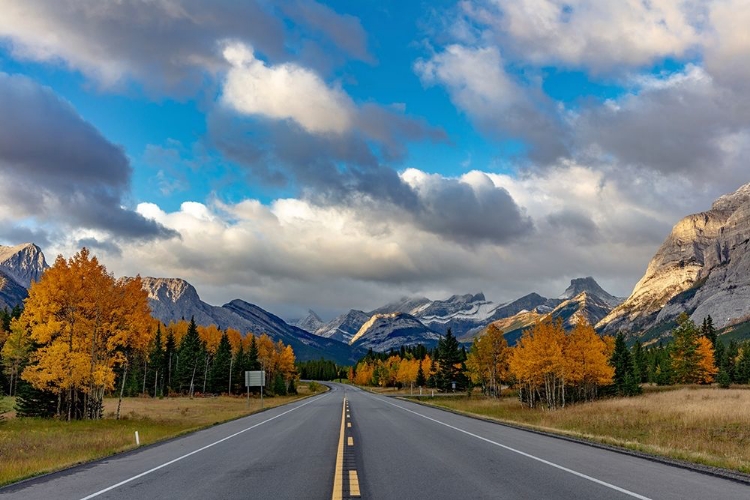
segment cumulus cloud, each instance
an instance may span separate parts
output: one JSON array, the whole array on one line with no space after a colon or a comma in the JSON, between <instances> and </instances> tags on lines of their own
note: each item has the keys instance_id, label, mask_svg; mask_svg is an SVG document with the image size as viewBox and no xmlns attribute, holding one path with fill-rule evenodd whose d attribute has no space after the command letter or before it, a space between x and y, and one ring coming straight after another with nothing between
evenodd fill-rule
<instances>
[{"instance_id":1,"label":"cumulus cloud","mask_svg":"<svg viewBox=\"0 0 750 500\"><path fill-rule=\"evenodd\" d=\"M32 217L43 223L51 220L67 226L102 229L117 237L125 237L143 240L174 237L176 233L124 207L125 199L129 192L132 169L122 149L106 140L97 129L80 117L69 103L61 99L48 88L40 86L27 78L0 73L0 208L17 219Z\"/></svg>"},{"instance_id":2,"label":"cumulus cloud","mask_svg":"<svg viewBox=\"0 0 750 500\"><path fill-rule=\"evenodd\" d=\"M491 46L472 47L453 44L427 58L417 60L413 68L426 85L440 84L446 87L453 103L472 118L482 130L492 137L507 140L511 139L524 140L529 148L532 158L544 161L553 161L566 152L564 127L552 101L539 92L534 92L506 72L499 48Z\"/></svg>"},{"instance_id":3,"label":"cumulus cloud","mask_svg":"<svg viewBox=\"0 0 750 500\"><path fill-rule=\"evenodd\" d=\"M468 22L480 25L479 36L492 39L514 53L515 57L540 66L561 63L568 66L588 68L597 71L620 71L624 67L638 67L650 64L666 57L682 57L701 41L701 34L697 26L705 14L699 1L654 0L646 2L638 0L607 2L595 0L489 0L475 3L463 2L459 6Z\"/></svg>"},{"instance_id":4,"label":"cumulus cloud","mask_svg":"<svg viewBox=\"0 0 750 500\"><path fill-rule=\"evenodd\" d=\"M464 189L474 192L474 203L494 203L479 192L503 193L523 206L522 224L533 220L536 229L498 244L465 245L459 232L453 240L409 216L390 211L384 204L322 205L296 198L280 199L266 205L252 199L229 205L216 200L205 203L187 202L171 213L154 204L139 204L138 213L182 234L182 240L126 245L120 255L106 255L115 273L184 277L196 286L205 300L219 304L239 296L288 317L303 313L310 307L329 317L347 308L372 309L399 296L417 294L441 299L455 293L484 291L492 301L508 301L534 291L553 297L561 293L573 277L594 275L608 291L627 296L657 247L686 209L677 197L668 197L683 188L675 185L670 192L653 192L662 188L644 186L641 194L624 191L601 171L572 163L561 163L553 169L519 178L476 171L457 179L447 179L413 169L400 174L425 206L435 193ZM476 231L491 233L497 221L477 218ZM658 197L663 203L653 207L642 204L640 195ZM460 223L457 231L467 231Z\"/></svg>"},{"instance_id":5,"label":"cumulus cloud","mask_svg":"<svg viewBox=\"0 0 750 500\"><path fill-rule=\"evenodd\" d=\"M208 2L201 0L172 0L105 2L97 0L63 0L52 2L41 0L0 0L0 39L9 40L14 57L34 61L59 63L81 72L104 88L122 87L131 80L144 84L148 89L182 95L193 92L205 83L206 75L220 71L227 66L221 54L222 42L227 39L243 40L270 57L281 59L288 57L288 50L305 54L298 45L312 46L326 42L325 49L335 53L341 52L353 58L368 59L366 36L356 18L340 15L329 8L316 3L219 0ZM320 59L320 51L316 51L316 59Z\"/></svg>"},{"instance_id":6,"label":"cumulus cloud","mask_svg":"<svg viewBox=\"0 0 750 500\"><path fill-rule=\"evenodd\" d=\"M264 116L273 119L291 119L309 133L330 133L341 134L347 132L351 128L354 104L346 93L339 89L330 87L314 72L295 64L289 63L269 67L262 61L256 58L251 48L241 43L231 43L222 51L225 58L231 65L224 82L221 100L223 104L243 114Z\"/></svg>"}]
</instances>

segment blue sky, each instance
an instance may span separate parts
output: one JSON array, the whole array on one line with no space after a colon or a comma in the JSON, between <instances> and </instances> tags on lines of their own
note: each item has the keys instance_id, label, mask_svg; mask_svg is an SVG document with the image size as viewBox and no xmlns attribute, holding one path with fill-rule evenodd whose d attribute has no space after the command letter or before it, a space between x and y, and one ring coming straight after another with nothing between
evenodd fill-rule
<instances>
[{"instance_id":1,"label":"blue sky","mask_svg":"<svg viewBox=\"0 0 750 500\"><path fill-rule=\"evenodd\" d=\"M70 254L83 244L92 246L115 273L185 277L215 304L240 296L290 317L312 307L326 316L350 307L369 309L403 295L423 294L434 298L482 290L493 300L504 301L532 291L557 296L571 278L592 274L612 293L627 295L672 225L689 213L706 209L714 198L749 181L744 157L750 149L750 112L747 108L750 45L743 35L750 8L740 0L624 2L500 0L449 2L202 2L186 0L100 4L94 0L51 3L8 1L0 28L0 109L7 120L0 138L1 244L35 238L50 253Z\"/></svg>"}]
</instances>

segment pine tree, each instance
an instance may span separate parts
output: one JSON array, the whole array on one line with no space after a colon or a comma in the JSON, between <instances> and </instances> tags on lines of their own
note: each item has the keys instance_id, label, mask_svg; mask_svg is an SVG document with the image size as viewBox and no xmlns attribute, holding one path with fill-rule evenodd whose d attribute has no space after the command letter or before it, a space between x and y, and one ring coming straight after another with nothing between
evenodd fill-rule
<instances>
[{"instance_id":1,"label":"pine tree","mask_svg":"<svg viewBox=\"0 0 750 500\"><path fill-rule=\"evenodd\" d=\"M616 337L614 351L611 358L610 363L615 369L613 384L615 391L618 395L631 396L640 393L641 389L636 379L631 354L625 342L623 333L619 332Z\"/></svg>"},{"instance_id":2,"label":"pine tree","mask_svg":"<svg viewBox=\"0 0 750 500\"><path fill-rule=\"evenodd\" d=\"M711 343L713 348L716 349L717 337L717 332L713 324L712 316L708 315L703 321L700 331L702 335L706 337Z\"/></svg>"},{"instance_id":3,"label":"pine tree","mask_svg":"<svg viewBox=\"0 0 750 500\"><path fill-rule=\"evenodd\" d=\"M227 391L229 386L230 366L232 359L231 345L228 336L225 331L222 335L212 363L210 375L210 392L215 393L221 393Z\"/></svg>"},{"instance_id":4,"label":"pine tree","mask_svg":"<svg viewBox=\"0 0 750 500\"><path fill-rule=\"evenodd\" d=\"M287 387L282 374L279 372L277 372L274 378L273 389L273 395L283 396L287 395Z\"/></svg>"},{"instance_id":5,"label":"pine tree","mask_svg":"<svg viewBox=\"0 0 750 500\"><path fill-rule=\"evenodd\" d=\"M296 383L294 378L291 378L289 384L288 390L288 394L292 394L294 395L298 394Z\"/></svg>"},{"instance_id":6,"label":"pine tree","mask_svg":"<svg viewBox=\"0 0 750 500\"><path fill-rule=\"evenodd\" d=\"M179 366L177 370L177 374L178 386L181 392L187 392L191 397L194 393L196 388L200 389L200 380L203 375L203 371L205 360L205 349L198 333L194 319L192 317L186 334L181 341L179 349Z\"/></svg>"},{"instance_id":7,"label":"pine tree","mask_svg":"<svg viewBox=\"0 0 750 500\"><path fill-rule=\"evenodd\" d=\"M176 380L177 375L176 371L178 362L178 351L174 332L169 328L167 335L164 348L164 359L166 368L165 373L165 377L167 392L174 392L177 387Z\"/></svg>"},{"instance_id":8,"label":"pine tree","mask_svg":"<svg viewBox=\"0 0 750 500\"><path fill-rule=\"evenodd\" d=\"M247 368L247 357L244 351L243 344L240 342L239 346L233 357L232 370L232 374L233 382L232 380L233 392L237 389L241 392L245 390L245 372Z\"/></svg>"},{"instance_id":9,"label":"pine tree","mask_svg":"<svg viewBox=\"0 0 750 500\"><path fill-rule=\"evenodd\" d=\"M251 339L251 343L246 356L246 370L252 371L261 369L261 365L259 360L259 356L257 342L257 338L253 335Z\"/></svg>"},{"instance_id":10,"label":"pine tree","mask_svg":"<svg viewBox=\"0 0 750 500\"><path fill-rule=\"evenodd\" d=\"M32 417L51 418L57 414L58 397L51 392L39 390L35 388L28 382L22 379L18 382L15 404L16 415L19 417Z\"/></svg>"},{"instance_id":11,"label":"pine tree","mask_svg":"<svg viewBox=\"0 0 750 500\"><path fill-rule=\"evenodd\" d=\"M439 340L437 348L437 360L439 367L436 379L437 387L444 391L452 390L455 381L455 389L461 391L466 385L466 379L464 374L463 359L466 357L462 355L458 341L450 328L446 331L446 335Z\"/></svg>"},{"instance_id":12,"label":"pine tree","mask_svg":"<svg viewBox=\"0 0 750 500\"><path fill-rule=\"evenodd\" d=\"M425 386L427 381L426 380L422 364L422 363L421 359L419 363L419 368L417 373L416 384L419 387L423 387Z\"/></svg>"},{"instance_id":13,"label":"pine tree","mask_svg":"<svg viewBox=\"0 0 750 500\"><path fill-rule=\"evenodd\" d=\"M633 346L632 354L635 379L638 383L644 383L648 382L648 361L641 342L638 339Z\"/></svg>"},{"instance_id":14,"label":"pine tree","mask_svg":"<svg viewBox=\"0 0 750 500\"><path fill-rule=\"evenodd\" d=\"M150 370L149 375L148 390L153 390L153 396L156 397L163 394L163 382L165 377L164 373L166 369L165 353L163 349L162 340L161 324L158 324L151 351L150 350L148 361L148 366Z\"/></svg>"}]
</instances>

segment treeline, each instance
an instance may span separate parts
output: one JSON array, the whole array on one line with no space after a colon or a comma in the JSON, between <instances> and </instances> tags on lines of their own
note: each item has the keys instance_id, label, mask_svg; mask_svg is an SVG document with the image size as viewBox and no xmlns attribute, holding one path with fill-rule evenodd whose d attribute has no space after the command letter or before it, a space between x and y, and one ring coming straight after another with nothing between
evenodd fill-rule
<instances>
[{"instance_id":1,"label":"treeline","mask_svg":"<svg viewBox=\"0 0 750 500\"><path fill-rule=\"evenodd\" d=\"M243 337L237 330L220 331L216 326L202 327L185 320L165 326L151 316L146 292L139 277L132 279L116 279L85 248L68 260L58 257L52 267L45 272L39 282L32 284L23 309L0 313L0 342L4 393L16 396L16 411L19 416L57 417L68 419L97 419L103 416L104 395L135 396L194 395L200 393L240 393L244 391L244 370L266 369L267 391L270 395L296 392L295 382L297 375L293 350L281 342L274 343L267 335Z\"/></svg>"},{"instance_id":2,"label":"treeline","mask_svg":"<svg viewBox=\"0 0 750 500\"><path fill-rule=\"evenodd\" d=\"M332 381L336 379L341 379L346 377L347 372L346 367L339 366L335 362L321 358L318 360L312 360L296 363L296 369L301 379L309 380Z\"/></svg>"},{"instance_id":3,"label":"treeline","mask_svg":"<svg viewBox=\"0 0 750 500\"><path fill-rule=\"evenodd\" d=\"M682 315L678 320L678 325L672 332L672 340L667 343L660 342L657 346L645 348L637 341L632 350L634 377L641 383L651 383L661 385L689 383L703 384L716 382L722 387L728 387L732 384L750 384L750 341L740 343L734 340L724 343L717 335L711 316L705 318L699 328L687 315Z\"/></svg>"},{"instance_id":4,"label":"treeline","mask_svg":"<svg viewBox=\"0 0 750 500\"><path fill-rule=\"evenodd\" d=\"M408 386L433 388L444 391L456 390L461 391L466 389L470 383L466 373L467 353L449 329L445 336L439 340L438 345L430 351L421 345L410 347L403 347L398 351L392 351L385 353L375 353L371 350L357 365L349 370L348 379L355 384L386 387L400 387Z\"/></svg>"},{"instance_id":5,"label":"treeline","mask_svg":"<svg viewBox=\"0 0 750 500\"><path fill-rule=\"evenodd\" d=\"M646 349L639 341L629 348L622 333L615 336L599 336L591 325L581 321L571 332L566 332L560 321L544 320L523 333L515 347L509 347L502 331L493 325L474 341L468 353L460 347L449 330L435 350L429 351L422 346L381 354L370 353L350 371L349 380L361 385L401 387L412 384L444 391L470 389L478 386L486 395L498 397L503 386L515 389L521 402L530 407L560 408L572 402L587 401L610 395L628 396L639 394L643 383L670 384L709 384L715 382L724 387L732 383L750 383L750 342L739 344L733 341L726 346L719 340L709 316L699 328L684 314L679 318L669 343Z\"/></svg>"}]
</instances>

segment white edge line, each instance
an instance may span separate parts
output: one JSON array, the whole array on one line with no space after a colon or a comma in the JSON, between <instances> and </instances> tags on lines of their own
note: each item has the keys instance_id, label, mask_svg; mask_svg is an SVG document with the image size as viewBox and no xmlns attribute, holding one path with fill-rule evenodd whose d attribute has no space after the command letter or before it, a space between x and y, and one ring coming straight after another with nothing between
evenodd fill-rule
<instances>
[{"instance_id":1,"label":"white edge line","mask_svg":"<svg viewBox=\"0 0 750 500\"><path fill-rule=\"evenodd\" d=\"M141 473L101 490L82 498L81 500L89 500L154 472L177 462L207 449L230 439L264 424L287 414L305 406L330 394L328 393L312 399L300 405L279 414L275 416L232 434L212 443L181 456Z\"/></svg>"},{"instance_id":2,"label":"white edge line","mask_svg":"<svg viewBox=\"0 0 750 500\"><path fill-rule=\"evenodd\" d=\"M455 430L475 438L497 446L507 450L566 472L617 491L640 500L653 500L649 498L609 483L565 467L541 458L502 444L446 423L385 400L381 400L390 405L421 417L436 423Z\"/></svg>"}]
</instances>

